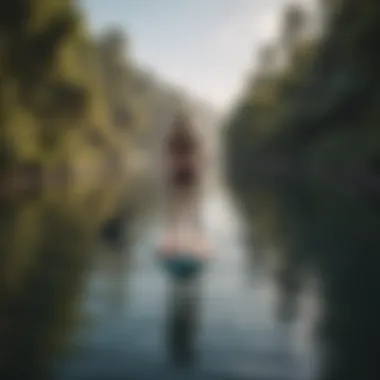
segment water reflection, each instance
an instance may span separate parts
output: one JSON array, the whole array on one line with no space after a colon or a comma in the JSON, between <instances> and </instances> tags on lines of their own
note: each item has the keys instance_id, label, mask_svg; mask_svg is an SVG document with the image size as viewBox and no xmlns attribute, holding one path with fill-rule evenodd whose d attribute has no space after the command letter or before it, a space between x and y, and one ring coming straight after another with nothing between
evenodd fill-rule
<instances>
[{"instance_id":1,"label":"water reflection","mask_svg":"<svg viewBox=\"0 0 380 380\"><path fill-rule=\"evenodd\" d=\"M196 338L198 331L198 325L200 317L200 286L199 279L193 279L186 282L172 282L171 290L169 310L168 340L167 338L168 349L171 359L175 365L186 366L194 364L196 357Z\"/></svg>"},{"instance_id":2,"label":"water reflection","mask_svg":"<svg viewBox=\"0 0 380 380\"><path fill-rule=\"evenodd\" d=\"M379 225L380 219L379 198L370 198L361 194L318 186L310 186L304 183L272 183L256 187L247 201L251 223L257 228L255 236L261 237L262 249L251 253L261 255L265 252L271 252L262 259L266 270L278 284L279 293L278 314L280 319L289 322L299 314L301 295L308 286L313 298L317 299L322 315L316 327L317 336L322 345L323 356L320 371L322 379L374 379L379 377L380 369L378 364L380 329L379 325L380 309L380 283L378 279L380 260L378 253L380 245Z\"/></svg>"},{"instance_id":3,"label":"water reflection","mask_svg":"<svg viewBox=\"0 0 380 380\"><path fill-rule=\"evenodd\" d=\"M306 378L306 371L315 373L315 351L310 342L323 343L324 379L353 378L373 378L377 368L375 358L379 330L377 320L380 313L376 275L378 271L378 205L375 201L315 188L292 184L257 184L245 206L252 249L247 253L231 227L236 217L214 193L205 203L209 229L215 251L199 281L179 285L172 282L158 262L155 253L155 236L160 234L149 229L148 222L155 223L149 215L138 228L142 234L136 235L132 221L135 217L126 203L123 188L115 185L84 195L69 193L1 205L1 275L2 328L1 351L5 353L1 378L73 379L178 378L173 364L182 366L183 374L189 378L205 379L225 377L233 379L256 378ZM248 271L252 281L245 281Z\"/></svg>"},{"instance_id":4,"label":"water reflection","mask_svg":"<svg viewBox=\"0 0 380 380\"><path fill-rule=\"evenodd\" d=\"M126 294L125 290L128 271L130 267L130 260L132 233L132 226L135 220L134 211L130 206L126 199L118 207L116 211L106 220L102 223L101 232L101 239L103 244L98 245L102 254L98 261L98 267L106 270L108 274L107 278L108 290L105 295L110 313L118 314L122 313L126 304Z\"/></svg>"},{"instance_id":5,"label":"water reflection","mask_svg":"<svg viewBox=\"0 0 380 380\"><path fill-rule=\"evenodd\" d=\"M76 325L83 323L81 309L85 282L95 253L94 246L103 220L107 219L118 203L121 193L121 185L96 190L79 201L73 193L60 194L56 197L42 197L32 200L19 200L1 205L1 286L1 350L2 354L1 379L40 379L52 377L52 360L67 349L68 338Z\"/></svg>"}]
</instances>

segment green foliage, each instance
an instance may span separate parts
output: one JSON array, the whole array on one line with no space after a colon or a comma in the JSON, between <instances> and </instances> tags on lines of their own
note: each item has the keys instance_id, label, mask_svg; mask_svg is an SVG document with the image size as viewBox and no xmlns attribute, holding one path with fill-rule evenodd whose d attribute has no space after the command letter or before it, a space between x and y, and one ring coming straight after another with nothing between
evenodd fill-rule
<instances>
[{"instance_id":1,"label":"green foliage","mask_svg":"<svg viewBox=\"0 0 380 380\"><path fill-rule=\"evenodd\" d=\"M65 165L69 171L96 172L125 161L126 146L134 139L133 132L146 122L141 117L144 113L144 99L139 99L133 87L134 69L124 54L125 47L123 43L125 39L121 33L112 31L99 41L93 39L88 33L82 17L72 0L16 0L0 6L0 167L2 174L13 172L16 177L21 169L32 164L41 167L47 176Z\"/></svg>"},{"instance_id":2,"label":"green foliage","mask_svg":"<svg viewBox=\"0 0 380 380\"><path fill-rule=\"evenodd\" d=\"M339 165L349 171L351 167L369 168L372 162L379 160L380 136L378 125L378 110L380 78L378 68L380 63L377 48L380 38L380 6L374 1L368 1L365 8L350 1L342 1L338 13L333 6L329 7L323 2L325 17L329 17L329 28L322 36L307 40L300 37L305 16L303 12L296 8L287 9L284 19L284 29L295 43L285 45L287 58L287 62L282 68L269 72L264 68L269 65L260 66L250 87L242 97L241 104L235 111L228 122L226 143L230 162L229 175L237 181L236 172L244 172L243 166L252 167L252 163L260 163L270 158L278 161L291 160L294 170L302 169L301 175L312 175L328 170L330 165ZM239 187L249 186L254 177L245 171L245 175L241 176ZM276 54L271 54L273 60Z\"/></svg>"}]
</instances>

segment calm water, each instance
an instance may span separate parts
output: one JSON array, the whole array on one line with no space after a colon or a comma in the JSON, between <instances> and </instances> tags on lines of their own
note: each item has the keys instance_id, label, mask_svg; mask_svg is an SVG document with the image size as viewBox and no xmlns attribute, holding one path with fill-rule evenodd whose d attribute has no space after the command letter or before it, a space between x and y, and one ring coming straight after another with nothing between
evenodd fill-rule
<instances>
[{"instance_id":1,"label":"calm water","mask_svg":"<svg viewBox=\"0 0 380 380\"><path fill-rule=\"evenodd\" d=\"M374 254L377 242L376 214L361 203L353 204L351 200L287 188L257 189L250 203L243 208L254 222L249 223L250 228L243 230L235 209L224 192L210 193L205 201L204 210L215 251L197 288L195 300L186 311L196 319L195 327L181 326L194 338L195 358L190 366L178 368L172 361L169 335L173 310L173 286L155 258L154 247L160 232L160 223L148 213L133 218L120 187L100 189L89 195L58 194L35 200L21 200L1 205L2 345L4 378L47 379L251 379L307 379L315 375L320 360L313 337L314 332L322 330L328 338L330 351L341 357L341 363L360 353L355 343L380 331L375 322L379 282L372 277L378 274L377 258ZM359 356L364 362L356 361L356 370L365 363L370 372L371 357ZM344 373L343 366L329 366L330 373ZM247 246L243 244L243 236L249 237ZM363 334L354 334L360 325ZM320 317L321 304L325 313ZM370 345L365 350L372 354Z\"/></svg>"}]
</instances>

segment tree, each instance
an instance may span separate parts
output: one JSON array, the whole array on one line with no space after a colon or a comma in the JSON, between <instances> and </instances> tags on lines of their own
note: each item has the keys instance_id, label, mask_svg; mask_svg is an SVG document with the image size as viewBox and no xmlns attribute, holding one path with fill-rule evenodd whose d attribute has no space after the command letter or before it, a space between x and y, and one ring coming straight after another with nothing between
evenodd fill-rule
<instances>
[{"instance_id":1,"label":"tree","mask_svg":"<svg viewBox=\"0 0 380 380\"><path fill-rule=\"evenodd\" d=\"M307 20L306 12L302 7L296 4L292 4L287 7L284 12L282 30L282 38L284 47L286 51L291 53L295 48L300 41L303 35Z\"/></svg>"}]
</instances>

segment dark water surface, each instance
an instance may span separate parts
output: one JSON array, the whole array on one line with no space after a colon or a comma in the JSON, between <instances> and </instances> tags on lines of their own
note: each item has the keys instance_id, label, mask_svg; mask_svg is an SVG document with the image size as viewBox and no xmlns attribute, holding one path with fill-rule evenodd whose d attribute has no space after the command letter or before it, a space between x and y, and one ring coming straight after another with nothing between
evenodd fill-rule
<instances>
[{"instance_id":1,"label":"dark water surface","mask_svg":"<svg viewBox=\"0 0 380 380\"><path fill-rule=\"evenodd\" d=\"M379 280L380 268L380 194L358 186L353 188L328 184L289 183L256 186L245 204L245 209L255 223L251 233L256 259L268 267L270 263L277 262L274 272L274 280L279 285L282 300L279 305L278 314L282 320L289 320L297 315L299 293L308 285L313 289L319 300L319 315L313 328L313 333L321 348L319 378L326 379L380 379L379 351L380 333L380 284Z\"/></svg>"},{"instance_id":2,"label":"dark water surface","mask_svg":"<svg viewBox=\"0 0 380 380\"><path fill-rule=\"evenodd\" d=\"M186 367L178 367L170 354L178 349L171 340L174 288L156 259L154 247L160 232L160 223L154 217L132 218L124 199L122 188L110 186L85 196L67 193L39 199L13 201L1 205L1 346L3 379L46 379L307 379L316 374L319 356L311 335L319 328L327 338L332 352L346 364L351 357L362 358L363 362L355 361L358 370L365 364L370 376L374 371L372 356L362 357L357 346L364 337L374 343L377 336L378 271L377 219L374 210L351 200L293 189L257 190L251 204L244 208L255 221L249 235L252 239L247 249L243 244L236 213L223 193L211 193L206 200L204 209L215 250L203 276L191 291L194 296L186 308L190 323L185 322L177 329L185 336L192 338L195 347L193 359ZM322 324L315 324L321 304L325 305ZM344 373L344 366L329 366L331 373ZM282 298L280 303L276 285L280 285ZM366 346L367 354L372 354L371 346ZM362 334L354 333L360 325ZM314 283L305 279L319 279Z\"/></svg>"}]
</instances>

